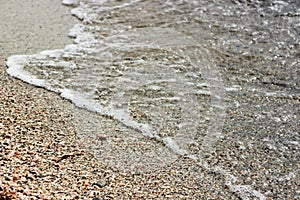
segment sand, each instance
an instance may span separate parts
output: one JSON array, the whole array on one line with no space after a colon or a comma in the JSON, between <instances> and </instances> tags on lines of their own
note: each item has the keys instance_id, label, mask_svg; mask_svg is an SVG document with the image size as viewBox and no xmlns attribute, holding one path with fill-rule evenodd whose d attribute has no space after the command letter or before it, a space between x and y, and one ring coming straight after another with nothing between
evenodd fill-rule
<instances>
[{"instance_id":1,"label":"sand","mask_svg":"<svg viewBox=\"0 0 300 200\"><path fill-rule=\"evenodd\" d=\"M194 162L181 160L184 164L179 162L153 173L137 174L123 173L115 169L102 165L100 160L96 160L78 139L73 122L73 116L74 106L69 102L62 99L57 95L41 88L37 88L7 75L6 71L5 60L8 56L18 54L33 54L42 50L62 48L67 44L73 43L71 39L67 37L67 31L78 21L69 14L69 8L62 6L60 0L13 0L1 2L0 15L0 113L0 199L205 199L211 197L222 199L227 199L233 194L222 183L222 179L199 167ZM202 179L193 179L193 170L188 168L196 168L198 176L200 171Z\"/></svg>"},{"instance_id":2,"label":"sand","mask_svg":"<svg viewBox=\"0 0 300 200\"><path fill-rule=\"evenodd\" d=\"M249 83L245 83L245 88L228 94L227 98L228 102L227 118L223 130L224 137L216 143L216 151L209 157L205 158L205 163L198 163L190 159L180 158L164 168L139 174L125 173L119 169L104 165L100 158L96 160L81 140L74 124L75 119L74 114L78 117L77 109L69 102L61 98L56 94L28 84L7 75L6 71L5 60L8 56L18 54L32 54L47 49L63 48L67 44L73 43L71 39L67 37L68 30L79 21L70 15L69 8L62 6L60 0L13 0L1 2L0 10L0 143L0 199L142 199L240 199L244 195L244 199L257 199L262 195L256 191L262 192L268 199L290 197L299 197L299 183L290 178L294 169L299 169L297 160L297 148L287 156L284 151L277 154L270 154L271 150L266 148L265 140L257 141L251 138L257 138L257 129L264 138L266 133L273 137L279 125L284 139L289 133L292 141L297 141L299 97L278 97L274 96L266 97L262 94L246 90ZM291 112L291 122L275 123L272 118L261 121L255 121L257 114L265 115L278 116L278 107ZM238 84L238 78L246 74L242 69L235 80L236 70L229 71L223 70L225 84L229 86ZM230 174L217 168L208 167L205 165L218 166L218 162L234 172L236 177L244 177L245 180L232 181ZM274 166L281 170L277 179L269 180L271 176L263 174L272 170ZM258 144L252 150L251 145L245 146L240 141L240 137L245 137L244 141L251 141ZM282 158L286 156L291 165L285 166L271 156ZM231 105L230 101L243 103L243 107ZM270 91L277 90L276 85L270 84ZM258 110L256 105L263 105L265 110ZM242 123L248 121L253 121L253 123ZM241 187L242 192L238 191Z\"/></svg>"}]
</instances>

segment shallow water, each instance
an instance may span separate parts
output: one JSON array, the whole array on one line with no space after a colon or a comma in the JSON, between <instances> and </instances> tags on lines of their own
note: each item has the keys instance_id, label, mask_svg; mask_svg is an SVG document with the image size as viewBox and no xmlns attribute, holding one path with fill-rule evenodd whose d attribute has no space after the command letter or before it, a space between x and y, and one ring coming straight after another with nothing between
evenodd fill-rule
<instances>
[{"instance_id":1,"label":"shallow water","mask_svg":"<svg viewBox=\"0 0 300 200\"><path fill-rule=\"evenodd\" d=\"M295 197L299 176L299 113L299 75L300 5L297 1L133 1L63 1L64 3L75 7L71 13L83 21L70 30L69 36L74 37L74 43L59 50L48 50L35 55L12 56L8 60L8 73L25 81L59 93L80 107L92 112L74 111L74 116L80 136L96 157L110 165L129 171L150 171L171 164L183 156L201 162L204 167L224 177L225 183L231 191L244 199L252 197L262 199L269 196L277 197L282 189L284 197ZM267 171L248 165L262 159L262 164L267 163L274 169L278 169L282 177L290 177L285 186L279 186L277 177L263 173ZM265 186L255 182L252 176L256 172L262 181L266 177L272 180ZM275 134L286 127L283 137L291 146L281 145L282 138ZM268 158L270 151L266 152L260 147L267 144L270 149L274 149L272 163ZM286 161L290 166L283 169L277 165ZM243 152L237 153L236 146ZM286 124L279 124L285 119ZM271 183L277 186L272 188Z\"/></svg>"}]
</instances>

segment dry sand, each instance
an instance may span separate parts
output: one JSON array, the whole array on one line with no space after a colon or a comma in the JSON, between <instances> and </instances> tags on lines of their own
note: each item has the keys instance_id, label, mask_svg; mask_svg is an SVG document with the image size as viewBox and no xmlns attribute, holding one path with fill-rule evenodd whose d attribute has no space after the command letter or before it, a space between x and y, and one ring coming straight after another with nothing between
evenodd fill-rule
<instances>
[{"instance_id":1,"label":"dry sand","mask_svg":"<svg viewBox=\"0 0 300 200\"><path fill-rule=\"evenodd\" d=\"M0 114L0 199L237 199L226 187L223 178L202 168L191 161L181 160L171 166L152 173L138 175L122 173L116 170L101 165L101 160L97 160L79 143L73 123L72 112L74 108L72 104L62 99L57 95L40 88L35 87L8 76L6 72L5 60L8 56L16 54L31 54L47 49L62 48L73 41L67 37L68 30L76 23L76 19L70 15L68 8L61 5L61 0L11 0L1 2L0 13ZM197 171L197 179L193 171Z\"/></svg>"}]
</instances>

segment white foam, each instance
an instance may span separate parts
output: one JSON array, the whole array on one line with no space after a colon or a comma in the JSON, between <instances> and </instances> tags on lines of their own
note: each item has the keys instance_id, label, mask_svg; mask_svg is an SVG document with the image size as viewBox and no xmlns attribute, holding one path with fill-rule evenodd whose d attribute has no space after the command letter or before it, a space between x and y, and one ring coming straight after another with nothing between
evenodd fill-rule
<instances>
[{"instance_id":1,"label":"white foam","mask_svg":"<svg viewBox=\"0 0 300 200\"><path fill-rule=\"evenodd\" d=\"M166 146L173 150L176 154L183 156L191 154L188 152L190 151L188 151L185 149L180 148L180 147L177 143L177 142L173 140L173 139L169 137L164 137L166 138L162 138L164 139L162 140Z\"/></svg>"},{"instance_id":2,"label":"white foam","mask_svg":"<svg viewBox=\"0 0 300 200\"><path fill-rule=\"evenodd\" d=\"M231 192L238 194L238 196L244 200L248 200L250 199L257 198L260 200L265 200L266 198L263 194L256 190L251 187L252 186L247 185L243 185L235 184L237 182L238 178L234 176L228 171L225 170L218 166L214 168L213 171L222 175L225 177L225 183L229 188Z\"/></svg>"},{"instance_id":3,"label":"white foam","mask_svg":"<svg viewBox=\"0 0 300 200\"><path fill-rule=\"evenodd\" d=\"M232 87L227 87L224 89L228 92L236 91L240 91L242 89L241 86L237 85L233 85Z\"/></svg>"},{"instance_id":4,"label":"white foam","mask_svg":"<svg viewBox=\"0 0 300 200\"><path fill-rule=\"evenodd\" d=\"M128 111L123 109L117 109L112 106L109 109L110 112L106 113L108 114L111 116L112 116L117 120L121 122L127 126L139 131L144 135L147 137L154 138L159 137L154 135L152 130L150 126L147 124L139 123L135 121L132 120Z\"/></svg>"},{"instance_id":5,"label":"white foam","mask_svg":"<svg viewBox=\"0 0 300 200\"><path fill-rule=\"evenodd\" d=\"M10 75L25 81L25 82L42 87L46 87L48 86L47 84L44 80L40 79L39 79L28 72L24 70L24 67L28 61L28 59L31 57L27 55L16 55L14 56L10 56L7 60L6 64L8 68L7 71Z\"/></svg>"},{"instance_id":6,"label":"white foam","mask_svg":"<svg viewBox=\"0 0 300 200\"><path fill-rule=\"evenodd\" d=\"M78 0L64 0L61 2L65 5L70 6L78 6L79 3Z\"/></svg>"}]
</instances>

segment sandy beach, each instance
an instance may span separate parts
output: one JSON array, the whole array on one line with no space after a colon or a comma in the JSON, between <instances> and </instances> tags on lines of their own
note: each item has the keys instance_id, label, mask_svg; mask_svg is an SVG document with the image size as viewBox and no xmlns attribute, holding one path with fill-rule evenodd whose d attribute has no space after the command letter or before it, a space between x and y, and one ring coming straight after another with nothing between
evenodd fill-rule
<instances>
[{"instance_id":1,"label":"sandy beach","mask_svg":"<svg viewBox=\"0 0 300 200\"><path fill-rule=\"evenodd\" d=\"M299 92L298 78L294 75L298 61L288 63L287 66L296 67L289 71L279 65L276 59L265 63L266 58L245 55L233 56L216 52L215 61L218 72L224 83L224 105L217 101L216 106L224 106L224 113L220 127L221 137L206 145L214 146L212 150L197 160L179 156L175 161L155 170L138 173L125 172L113 165L107 166L101 156L94 157L90 147L99 143L109 135L101 132L95 134L99 139L93 144L95 138L85 140L85 134L78 131L79 124L88 120L105 124L110 130L122 125L116 120L108 119L102 116L77 108L69 101L63 99L57 94L23 82L8 75L6 71L6 60L9 56L19 54L35 54L44 50L61 49L74 42L68 36L68 31L79 21L69 13L71 8L62 5L61 0L1 1L0 12L0 181L0 200L19 199L173 199L299 199ZM273 68L267 69L259 62L270 64ZM299 56L295 48L295 57ZM220 123L217 119L211 123ZM198 25L205 27L205 23ZM241 68L240 63L245 64Z\"/></svg>"},{"instance_id":2,"label":"sandy beach","mask_svg":"<svg viewBox=\"0 0 300 200\"><path fill-rule=\"evenodd\" d=\"M7 75L6 71L5 60L8 56L16 54L29 54L36 53L42 50L62 48L67 44L73 43L71 39L67 37L68 30L77 22L76 18L71 16L67 7L61 5L61 0L49 1L28 1L15 0L2 2L0 9L0 27L1 31L0 42L0 94L0 172L0 199L112 199L206 199L210 197L216 197L213 199L228 199L231 195L229 188L217 188L222 179L203 169L199 169L202 173L203 180L193 180L193 173L187 173L179 163L172 166L153 173L139 175L125 174L101 165L101 160L96 160L82 145L77 138L73 123L72 116L73 105L56 95L41 88L37 88ZM189 161L185 163L185 167L198 167Z\"/></svg>"}]
</instances>

